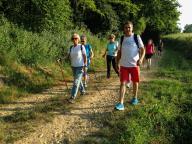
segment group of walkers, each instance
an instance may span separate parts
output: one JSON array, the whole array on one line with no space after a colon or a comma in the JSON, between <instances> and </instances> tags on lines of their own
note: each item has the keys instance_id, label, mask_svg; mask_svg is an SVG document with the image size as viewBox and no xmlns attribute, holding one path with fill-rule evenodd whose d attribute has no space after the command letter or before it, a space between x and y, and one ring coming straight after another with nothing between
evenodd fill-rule
<instances>
[{"instance_id":1,"label":"group of walkers","mask_svg":"<svg viewBox=\"0 0 192 144\"><path fill-rule=\"evenodd\" d=\"M119 99L115 107L116 110L124 110L124 98L126 91L126 85L132 82L133 88L133 96L130 102L132 105L137 105L139 101L138 98L138 90L140 79L140 67L143 63L145 57L146 58L147 64L147 68L149 69L151 65L151 58L155 52L155 48L152 39L149 39L147 44L145 47L140 36L133 33L133 23L129 21L124 24L124 35L121 37L119 42L115 40L116 36L112 33L109 37L109 42L106 47L105 53L103 55L107 62L107 78L109 79L111 76L111 63L116 73L120 80L120 88ZM73 73L73 77L74 79L70 97L69 102L73 103L76 97L79 89L82 96L85 94L85 89L87 86L87 77L88 79L87 73L90 66L91 60L94 56L92 48L90 44L87 44L87 39L85 35L79 36L76 32L72 37L73 44L68 51L68 55L71 61L71 65ZM161 55L163 44L160 39L160 44L158 47L158 55Z\"/></svg>"}]
</instances>

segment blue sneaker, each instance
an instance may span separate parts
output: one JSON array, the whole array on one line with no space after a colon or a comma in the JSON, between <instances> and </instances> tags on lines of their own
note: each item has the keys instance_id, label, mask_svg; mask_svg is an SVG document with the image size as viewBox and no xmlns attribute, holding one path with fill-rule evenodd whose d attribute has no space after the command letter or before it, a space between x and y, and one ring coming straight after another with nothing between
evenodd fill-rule
<instances>
[{"instance_id":1,"label":"blue sneaker","mask_svg":"<svg viewBox=\"0 0 192 144\"><path fill-rule=\"evenodd\" d=\"M115 105L115 109L118 110L124 110L124 105L120 103L119 103Z\"/></svg>"},{"instance_id":2,"label":"blue sneaker","mask_svg":"<svg viewBox=\"0 0 192 144\"><path fill-rule=\"evenodd\" d=\"M136 105L139 103L138 99L137 98L133 98L131 101L131 104Z\"/></svg>"}]
</instances>

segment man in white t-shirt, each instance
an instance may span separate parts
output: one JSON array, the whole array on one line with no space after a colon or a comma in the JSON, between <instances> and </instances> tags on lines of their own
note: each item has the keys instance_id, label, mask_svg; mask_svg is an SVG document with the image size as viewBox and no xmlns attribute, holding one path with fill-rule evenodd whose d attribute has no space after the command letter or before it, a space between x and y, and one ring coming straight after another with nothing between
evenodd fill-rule
<instances>
[{"instance_id":1,"label":"man in white t-shirt","mask_svg":"<svg viewBox=\"0 0 192 144\"><path fill-rule=\"evenodd\" d=\"M145 51L143 43L140 36L138 35L134 35L133 30L133 26L132 22L129 21L125 23L124 28L124 36L120 42L120 44L117 59L117 63L118 65L120 60L120 81L121 83L120 88L120 92L119 103L116 104L115 108L118 110L124 110L124 97L126 90L126 84L130 81L129 77L130 79L129 75L131 75L131 80L133 83L133 98L130 102L134 105L138 104L137 94L138 90L139 78L139 74L140 72L139 67L142 63L145 55Z\"/></svg>"},{"instance_id":2,"label":"man in white t-shirt","mask_svg":"<svg viewBox=\"0 0 192 144\"><path fill-rule=\"evenodd\" d=\"M73 34L72 39L73 42L73 46L71 46L68 52L70 60L71 60L71 65L73 73L73 79L74 77L73 86L71 92L71 99L70 97L69 102L73 103L75 98L76 98L79 88L82 95L83 93L84 95L85 91L82 81L83 72L85 67L87 63L86 52L85 47L83 45L79 44L80 38L81 37L77 34Z\"/></svg>"}]
</instances>

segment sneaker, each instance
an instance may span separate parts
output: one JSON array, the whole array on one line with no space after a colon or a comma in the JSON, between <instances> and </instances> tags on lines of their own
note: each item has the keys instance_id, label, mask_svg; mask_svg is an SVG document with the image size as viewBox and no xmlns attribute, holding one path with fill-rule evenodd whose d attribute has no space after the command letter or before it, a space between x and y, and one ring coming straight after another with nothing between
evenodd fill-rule
<instances>
[{"instance_id":1,"label":"sneaker","mask_svg":"<svg viewBox=\"0 0 192 144\"><path fill-rule=\"evenodd\" d=\"M138 100L137 98L133 98L131 101L131 104L136 105L137 105L139 101Z\"/></svg>"},{"instance_id":2,"label":"sneaker","mask_svg":"<svg viewBox=\"0 0 192 144\"><path fill-rule=\"evenodd\" d=\"M74 104L75 103L75 99L73 98L69 98L68 101L69 103Z\"/></svg>"},{"instance_id":3,"label":"sneaker","mask_svg":"<svg viewBox=\"0 0 192 144\"><path fill-rule=\"evenodd\" d=\"M115 109L118 110L124 110L124 105L120 103L119 103L115 105Z\"/></svg>"}]
</instances>

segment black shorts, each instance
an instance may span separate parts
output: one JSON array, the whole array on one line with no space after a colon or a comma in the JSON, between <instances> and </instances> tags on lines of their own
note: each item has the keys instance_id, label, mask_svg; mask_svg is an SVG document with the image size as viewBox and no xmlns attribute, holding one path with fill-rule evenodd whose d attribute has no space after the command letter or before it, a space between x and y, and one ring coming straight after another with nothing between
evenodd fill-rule
<instances>
[{"instance_id":1,"label":"black shorts","mask_svg":"<svg viewBox=\"0 0 192 144\"><path fill-rule=\"evenodd\" d=\"M146 59L150 59L153 55L154 54L146 54L145 57Z\"/></svg>"},{"instance_id":2,"label":"black shorts","mask_svg":"<svg viewBox=\"0 0 192 144\"><path fill-rule=\"evenodd\" d=\"M162 49L160 48L158 48L158 51L162 52Z\"/></svg>"}]
</instances>

